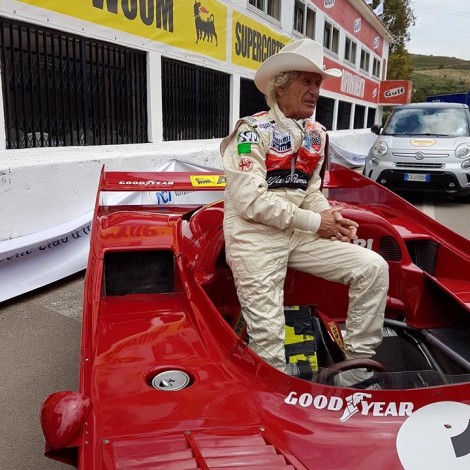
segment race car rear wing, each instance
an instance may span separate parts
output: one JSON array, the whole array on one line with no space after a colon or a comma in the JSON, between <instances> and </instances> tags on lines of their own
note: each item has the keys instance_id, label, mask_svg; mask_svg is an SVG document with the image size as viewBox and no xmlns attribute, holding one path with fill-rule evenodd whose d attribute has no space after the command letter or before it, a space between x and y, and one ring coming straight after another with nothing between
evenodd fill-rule
<instances>
[{"instance_id":1,"label":"race car rear wing","mask_svg":"<svg viewBox=\"0 0 470 470\"><path fill-rule=\"evenodd\" d=\"M226 184L226 179L223 172L135 172L110 172L103 169L99 185L99 192L111 191L204 191L223 190Z\"/></svg>"}]
</instances>

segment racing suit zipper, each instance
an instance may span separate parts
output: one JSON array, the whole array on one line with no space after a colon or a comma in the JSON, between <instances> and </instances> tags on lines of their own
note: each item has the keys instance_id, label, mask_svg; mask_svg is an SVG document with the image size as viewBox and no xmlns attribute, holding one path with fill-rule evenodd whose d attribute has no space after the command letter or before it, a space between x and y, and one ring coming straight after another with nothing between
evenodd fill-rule
<instances>
[{"instance_id":1,"label":"racing suit zipper","mask_svg":"<svg viewBox=\"0 0 470 470\"><path fill-rule=\"evenodd\" d=\"M294 181L294 178L297 160L297 157L298 149L293 155L291 159L291 182ZM303 127L304 125L305 127L305 123L304 121L301 127L298 122L294 119L292 119L292 120L300 130L301 132L301 142L299 148L303 145L304 138L306 133Z\"/></svg>"},{"instance_id":2,"label":"racing suit zipper","mask_svg":"<svg viewBox=\"0 0 470 470\"><path fill-rule=\"evenodd\" d=\"M291 182L294 181L294 177L295 173L297 158L297 152L292 156L291 161Z\"/></svg>"}]
</instances>

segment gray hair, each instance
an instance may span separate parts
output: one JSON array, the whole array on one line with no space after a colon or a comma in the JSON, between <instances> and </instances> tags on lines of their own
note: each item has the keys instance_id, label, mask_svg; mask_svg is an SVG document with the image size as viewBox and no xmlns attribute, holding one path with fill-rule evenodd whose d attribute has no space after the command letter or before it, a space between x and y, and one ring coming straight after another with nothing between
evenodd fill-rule
<instances>
[{"instance_id":1,"label":"gray hair","mask_svg":"<svg viewBox=\"0 0 470 470\"><path fill-rule=\"evenodd\" d=\"M270 108L276 104L278 100L278 88L286 88L298 77L299 71L288 71L286 72L282 72L275 76L270 80L268 82L266 86L266 102Z\"/></svg>"}]
</instances>

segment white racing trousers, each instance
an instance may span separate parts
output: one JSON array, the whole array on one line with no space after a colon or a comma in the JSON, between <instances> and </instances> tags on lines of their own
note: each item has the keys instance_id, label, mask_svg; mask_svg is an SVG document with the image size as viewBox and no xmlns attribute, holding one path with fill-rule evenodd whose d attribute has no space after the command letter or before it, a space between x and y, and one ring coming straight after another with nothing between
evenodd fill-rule
<instances>
[{"instance_id":1,"label":"white racing trousers","mask_svg":"<svg viewBox=\"0 0 470 470\"><path fill-rule=\"evenodd\" d=\"M382 342L384 313L388 289L388 263L374 251L349 243L320 238L315 234L289 229L283 231L266 225L252 223L234 216L224 223L227 261L232 270L238 295L250 340L249 347L269 363L284 372L286 364L284 345L285 334L284 303L283 289L287 268L309 273L327 280L349 285L349 303L345 328L345 354L347 359L370 358L375 354L374 349Z\"/></svg>"}]
</instances>

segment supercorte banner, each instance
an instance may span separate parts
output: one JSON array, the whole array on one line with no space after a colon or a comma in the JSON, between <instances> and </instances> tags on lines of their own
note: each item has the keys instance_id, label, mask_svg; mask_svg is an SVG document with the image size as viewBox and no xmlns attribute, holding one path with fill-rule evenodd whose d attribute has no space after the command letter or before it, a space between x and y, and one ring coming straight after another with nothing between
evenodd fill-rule
<instances>
[{"instance_id":1,"label":"supercorte banner","mask_svg":"<svg viewBox=\"0 0 470 470\"><path fill-rule=\"evenodd\" d=\"M284 46L293 40L288 37L280 34L245 15L234 10L232 16L232 63L252 69L257 70L262 62L272 55L278 52Z\"/></svg>"}]
</instances>

